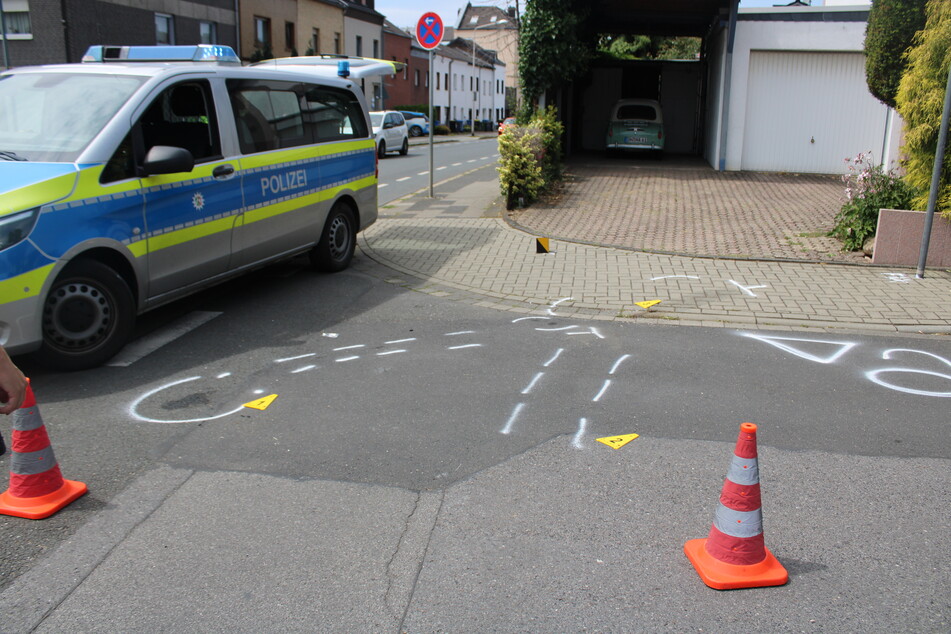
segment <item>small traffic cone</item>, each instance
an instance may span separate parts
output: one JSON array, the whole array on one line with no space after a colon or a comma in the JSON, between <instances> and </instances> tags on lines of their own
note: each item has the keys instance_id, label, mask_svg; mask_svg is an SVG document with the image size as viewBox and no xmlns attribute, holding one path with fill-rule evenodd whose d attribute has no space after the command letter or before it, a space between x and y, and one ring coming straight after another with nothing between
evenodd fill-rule
<instances>
[{"instance_id":1,"label":"small traffic cone","mask_svg":"<svg viewBox=\"0 0 951 634\"><path fill-rule=\"evenodd\" d=\"M716 589L734 589L784 585L789 580L787 571L765 546L762 527L761 500L757 461L756 424L742 422L732 462L721 492L720 501L708 538L689 540L684 547L684 551L705 584Z\"/></svg>"},{"instance_id":2,"label":"small traffic cone","mask_svg":"<svg viewBox=\"0 0 951 634\"><path fill-rule=\"evenodd\" d=\"M31 519L42 519L53 514L87 492L87 487L84 483L64 479L57 463L31 387L28 382L25 399L21 407L13 413L13 429L11 445L11 467L9 489L0 495L0 514L9 515Z\"/></svg>"}]
</instances>

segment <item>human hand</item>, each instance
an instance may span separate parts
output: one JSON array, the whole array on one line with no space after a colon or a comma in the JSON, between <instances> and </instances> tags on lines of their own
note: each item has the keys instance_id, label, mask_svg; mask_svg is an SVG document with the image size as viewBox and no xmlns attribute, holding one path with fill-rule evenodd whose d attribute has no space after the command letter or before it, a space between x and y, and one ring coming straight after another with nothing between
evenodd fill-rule
<instances>
[{"instance_id":1,"label":"human hand","mask_svg":"<svg viewBox=\"0 0 951 634\"><path fill-rule=\"evenodd\" d=\"M0 414L10 414L21 406L25 397L27 381L24 375L9 357L4 349L0 346Z\"/></svg>"}]
</instances>

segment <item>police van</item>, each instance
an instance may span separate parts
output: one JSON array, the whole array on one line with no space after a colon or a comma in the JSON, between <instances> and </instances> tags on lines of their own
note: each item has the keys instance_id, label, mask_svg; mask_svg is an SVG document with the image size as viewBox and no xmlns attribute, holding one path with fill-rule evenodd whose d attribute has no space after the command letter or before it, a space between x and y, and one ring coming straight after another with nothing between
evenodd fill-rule
<instances>
[{"instance_id":1,"label":"police van","mask_svg":"<svg viewBox=\"0 0 951 634\"><path fill-rule=\"evenodd\" d=\"M301 64L246 67L229 46L91 47L80 64L26 67L0 72L0 343L14 354L36 351L41 361L59 370L98 366L118 352L130 337L136 315L271 261L305 253L317 269L333 272L347 268L354 254L356 233L377 220L377 158L364 95L341 61L335 74Z\"/></svg>"}]
</instances>

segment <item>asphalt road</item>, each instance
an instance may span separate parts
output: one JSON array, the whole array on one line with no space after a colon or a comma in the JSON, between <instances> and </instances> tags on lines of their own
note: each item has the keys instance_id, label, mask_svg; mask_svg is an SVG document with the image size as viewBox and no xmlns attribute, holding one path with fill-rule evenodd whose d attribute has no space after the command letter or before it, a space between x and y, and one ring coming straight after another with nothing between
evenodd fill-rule
<instances>
[{"instance_id":1,"label":"asphalt road","mask_svg":"<svg viewBox=\"0 0 951 634\"><path fill-rule=\"evenodd\" d=\"M380 177L379 204L383 205L425 188L429 187L430 156L428 142L423 143L421 139L414 139L407 156L391 154L379 162ZM437 136L440 141L433 144L433 183L439 182L498 161L498 147L496 137L477 137L455 136L447 142Z\"/></svg>"},{"instance_id":2,"label":"asphalt road","mask_svg":"<svg viewBox=\"0 0 951 634\"><path fill-rule=\"evenodd\" d=\"M703 496L696 532L707 522L715 502L680 484L702 473L713 491L725 465L740 422L758 422L767 485L798 501L796 525L820 529L799 544L827 552L851 552L846 532L867 533L886 520L902 526L908 505L922 505L913 523L931 533L904 535L926 561L946 561L947 514L940 487L950 454L946 398L951 396L951 342L940 338L814 335L579 321L558 316L558 302L524 317L422 295L351 270L335 275L314 274L299 260L270 267L150 314L141 320L138 333L146 341L191 320L185 334L124 366L57 375L25 363L65 477L88 483L91 493L45 521L0 517L0 605L7 588L15 605L23 604L11 583L76 534L96 533L103 559L125 536L95 522L116 513L144 529L77 595L45 629L121 622L90 602L110 603L128 575L136 589L123 600L154 595L157 614L121 607L125 626L207 628L199 606L176 615L176 588L135 585L156 563L138 569L156 543L166 543L169 560L212 576L222 552L234 549L291 567L300 518L313 516L350 567L385 538L383 524L418 552L398 575L399 556L333 574L362 584L385 569L407 583L402 594L385 591L399 622L411 631L459 630L462 623L488 630L521 629L624 629L638 609L624 589L631 572L617 569L596 595L546 592L518 609L501 597L534 596L555 571L571 576L582 553L550 560L566 544L628 540L617 527L659 520L654 535L668 534L684 513L679 505ZM676 618L663 605L697 605L693 591L657 583L646 629L673 629L709 623L710 615ZM851 589L853 604L815 607L820 622L850 629L862 623L879 590L874 577ZM511 587L491 590L501 572L479 567L499 555L499 531L535 563L510 579ZM786 545L791 570L801 578L867 574L869 561L821 565ZM339 602L324 618L352 632L390 621L347 620L360 601L342 579ZM922 578L892 589L905 601L933 601L942 563ZM248 602L238 629L260 626L247 613L272 614L236 588L233 600ZM605 482L610 483L596 522L577 512ZM613 452L596 438L639 433L630 453ZM126 504L158 495L161 513L129 514ZM920 631L949 622L940 600L932 615L914 621ZM660 555L627 549L633 563L651 569ZM301 506L307 482L325 488L327 496ZM603 602L609 598L629 605L621 621ZM691 462L709 445L719 460ZM438 590L464 586L469 600ZM817 479L826 489L794 490ZM149 488L158 475L170 474L162 487ZM476 516L463 500L483 501ZM780 621L789 616L752 604ZM252 527L267 527L269 546ZM808 609L795 601L797 624ZM885 544L860 544L873 555ZM908 624L908 615L897 608L894 619ZM238 583L229 576L202 583ZM214 552L189 552L203 542ZM902 518L888 517L888 509L902 509ZM292 615L305 608L288 599ZM809 516L826 503L828 515ZM884 554L879 565L895 570Z\"/></svg>"}]
</instances>

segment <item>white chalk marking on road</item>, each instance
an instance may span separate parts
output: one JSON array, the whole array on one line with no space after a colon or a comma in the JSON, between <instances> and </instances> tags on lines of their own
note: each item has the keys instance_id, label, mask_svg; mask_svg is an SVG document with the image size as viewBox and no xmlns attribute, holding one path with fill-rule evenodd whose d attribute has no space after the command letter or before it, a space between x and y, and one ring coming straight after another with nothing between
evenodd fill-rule
<instances>
[{"instance_id":1,"label":"white chalk marking on road","mask_svg":"<svg viewBox=\"0 0 951 634\"><path fill-rule=\"evenodd\" d=\"M468 344L456 346L452 346L447 348L449 350L456 350L468 348L478 347L482 347L482 344L474 343L472 344Z\"/></svg>"},{"instance_id":2,"label":"white chalk marking on road","mask_svg":"<svg viewBox=\"0 0 951 634\"><path fill-rule=\"evenodd\" d=\"M680 278L692 279L699 280L700 278L699 276L683 275L664 275L666 276L661 276L650 278L650 281L655 281L663 279Z\"/></svg>"},{"instance_id":3,"label":"white chalk marking on road","mask_svg":"<svg viewBox=\"0 0 951 634\"><path fill-rule=\"evenodd\" d=\"M887 277L889 282L894 283L909 283L913 280L904 273L898 272L894 272L892 273L882 273L883 276Z\"/></svg>"},{"instance_id":4,"label":"white chalk marking on road","mask_svg":"<svg viewBox=\"0 0 951 634\"><path fill-rule=\"evenodd\" d=\"M476 332L471 330L467 330L465 331L458 331L449 333L445 333L444 336L455 336L467 334L473 334Z\"/></svg>"},{"instance_id":5,"label":"white chalk marking on road","mask_svg":"<svg viewBox=\"0 0 951 634\"><path fill-rule=\"evenodd\" d=\"M263 394L265 390L261 389L256 389L252 391L255 394Z\"/></svg>"},{"instance_id":6,"label":"white chalk marking on road","mask_svg":"<svg viewBox=\"0 0 951 634\"><path fill-rule=\"evenodd\" d=\"M628 354L625 354L619 357L609 372L609 375L613 375L621 364L632 355Z\"/></svg>"},{"instance_id":7,"label":"white chalk marking on road","mask_svg":"<svg viewBox=\"0 0 951 634\"><path fill-rule=\"evenodd\" d=\"M592 400L592 402L598 402L605 393L611 384L611 379L606 379L601 389L598 393Z\"/></svg>"},{"instance_id":8,"label":"white chalk marking on road","mask_svg":"<svg viewBox=\"0 0 951 634\"><path fill-rule=\"evenodd\" d=\"M520 413L525 406L525 403L520 403L515 406L507 422L503 428L500 433L507 435L511 433L514 424Z\"/></svg>"},{"instance_id":9,"label":"white chalk marking on road","mask_svg":"<svg viewBox=\"0 0 951 634\"><path fill-rule=\"evenodd\" d=\"M396 182L403 182L407 180L409 180L413 177L404 177L396 179Z\"/></svg>"},{"instance_id":10,"label":"white chalk marking on road","mask_svg":"<svg viewBox=\"0 0 951 634\"><path fill-rule=\"evenodd\" d=\"M144 401L154 395L169 388L185 383L201 379L201 376L194 376L168 383L147 392L131 403L128 409L128 413L135 419L145 422L167 424L171 424L201 422L219 419L241 411L244 409L243 405L222 414L206 417L183 420L163 420L150 418L140 415L137 411L138 406Z\"/></svg>"},{"instance_id":11,"label":"white chalk marking on road","mask_svg":"<svg viewBox=\"0 0 951 634\"><path fill-rule=\"evenodd\" d=\"M415 341L418 340L415 338L406 338L402 339L394 340L384 342L385 345L391 345Z\"/></svg>"},{"instance_id":12,"label":"white chalk marking on road","mask_svg":"<svg viewBox=\"0 0 951 634\"><path fill-rule=\"evenodd\" d=\"M570 330L574 329L579 327L576 325L567 326L556 328L536 328L535 331L552 332Z\"/></svg>"},{"instance_id":13,"label":"white chalk marking on road","mask_svg":"<svg viewBox=\"0 0 951 634\"><path fill-rule=\"evenodd\" d=\"M565 333L570 336L574 335L578 335L591 334L597 336L600 340L605 338L595 327L589 327L588 331L576 332L571 332Z\"/></svg>"},{"instance_id":14,"label":"white chalk marking on road","mask_svg":"<svg viewBox=\"0 0 951 634\"><path fill-rule=\"evenodd\" d=\"M346 362L359 359L361 357L357 356L348 356L350 357L345 357L337 359L334 361L339 363L342 362Z\"/></svg>"},{"instance_id":15,"label":"white chalk marking on road","mask_svg":"<svg viewBox=\"0 0 951 634\"><path fill-rule=\"evenodd\" d=\"M339 337L339 333L322 333L321 335L322 337L331 338L335 338Z\"/></svg>"},{"instance_id":16,"label":"white chalk marking on road","mask_svg":"<svg viewBox=\"0 0 951 634\"><path fill-rule=\"evenodd\" d=\"M397 349L399 350L386 351L378 353L377 352L377 356L384 356L406 352L406 350L404 349Z\"/></svg>"},{"instance_id":17,"label":"white chalk marking on road","mask_svg":"<svg viewBox=\"0 0 951 634\"><path fill-rule=\"evenodd\" d=\"M299 359L311 357L317 354L312 352L308 353L286 358L283 358L275 360L275 363L282 363L290 361L299 360Z\"/></svg>"},{"instance_id":18,"label":"white chalk marking on road","mask_svg":"<svg viewBox=\"0 0 951 634\"><path fill-rule=\"evenodd\" d=\"M743 292L752 297L758 297L749 289L754 289L767 288L767 285L761 285L745 287L732 279L727 281L740 288Z\"/></svg>"},{"instance_id":19,"label":"white chalk marking on road","mask_svg":"<svg viewBox=\"0 0 951 634\"><path fill-rule=\"evenodd\" d=\"M111 359L106 365L113 367L127 367L151 353L192 331L223 313L219 312L203 311L194 311L155 331L125 346L120 353Z\"/></svg>"},{"instance_id":20,"label":"white chalk marking on road","mask_svg":"<svg viewBox=\"0 0 951 634\"><path fill-rule=\"evenodd\" d=\"M539 372L532 378L530 382L520 393L524 395L531 393L530 392L533 388L544 375L544 372Z\"/></svg>"},{"instance_id":21,"label":"white chalk marking on road","mask_svg":"<svg viewBox=\"0 0 951 634\"><path fill-rule=\"evenodd\" d=\"M547 311L549 315L555 316L553 309L557 307L560 304L570 300L574 298L570 297L565 297L554 302L548 307Z\"/></svg>"},{"instance_id":22,"label":"white chalk marking on road","mask_svg":"<svg viewBox=\"0 0 951 634\"><path fill-rule=\"evenodd\" d=\"M559 348L549 360L543 364L543 367L549 367L554 361L558 359L561 354L564 350L563 348Z\"/></svg>"},{"instance_id":23,"label":"white chalk marking on road","mask_svg":"<svg viewBox=\"0 0 951 634\"><path fill-rule=\"evenodd\" d=\"M366 346L362 344L357 344L355 345L346 346L342 347L334 348L333 351L336 352L347 350L363 348Z\"/></svg>"},{"instance_id":24,"label":"white chalk marking on road","mask_svg":"<svg viewBox=\"0 0 951 634\"><path fill-rule=\"evenodd\" d=\"M539 316L527 316L529 317L525 317L514 319L511 323L515 323L526 320L541 320L548 319L547 317Z\"/></svg>"},{"instance_id":25,"label":"white chalk marking on road","mask_svg":"<svg viewBox=\"0 0 951 634\"><path fill-rule=\"evenodd\" d=\"M586 430L588 420L585 418L581 418L579 421L579 426L578 430L572 440L572 444L575 448L582 449L583 447L581 440Z\"/></svg>"},{"instance_id":26,"label":"white chalk marking on road","mask_svg":"<svg viewBox=\"0 0 951 634\"><path fill-rule=\"evenodd\" d=\"M227 372L217 375L216 378L219 379L225 378L232 375L231 374L230 372Z\"/></svg>"},{"instance_id":27,"label":"white chalk marking on road","mask_svg":"<svg viewBox=\"0 0 951 634\"><path fill-rule=\"evenodd\" d=\"M300 368L294 370L290 373L299 373L311 370L317 367L316 365L307 365Z\"/></svg>"},{"instance_id":28,"label":"white chalk marking on road","mask_svg":"<svg viewBox=\"0 0 951 634\"><path fill-rule=\"evenodd\" d=\"M833 363L858 344L851 342L829 341L818 339L772 336L750 333L740 333L744 336L752 338L771 345L806 360L827 364ZM837 346L838 350L827 356L822 357L782 342L786 341L829 345L827 346Z\"/></svg>"}]
</instances>

